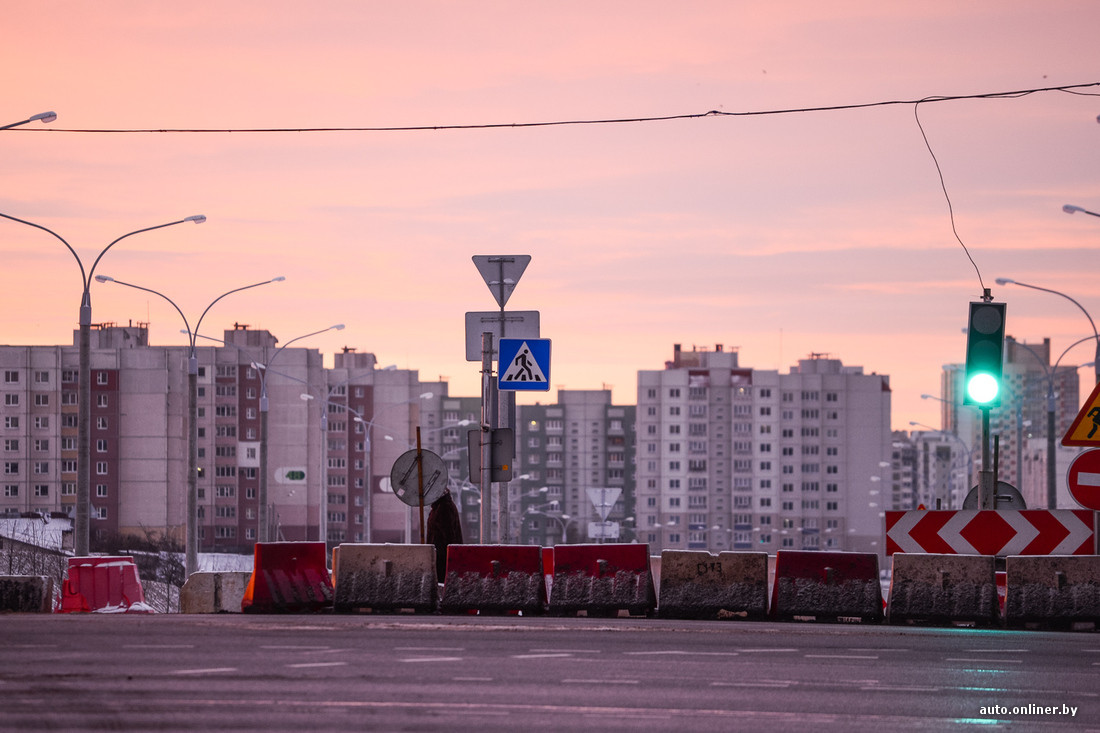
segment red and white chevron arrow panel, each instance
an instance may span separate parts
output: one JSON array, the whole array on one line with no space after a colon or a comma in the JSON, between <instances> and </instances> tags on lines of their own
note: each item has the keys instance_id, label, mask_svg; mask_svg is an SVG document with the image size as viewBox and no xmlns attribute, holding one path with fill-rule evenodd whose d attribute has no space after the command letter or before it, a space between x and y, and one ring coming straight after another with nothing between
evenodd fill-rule
<instances>
[{"instance_id":1,"label":"red and white chevron arrow panel","mask_svg":"<svg viewBox=\"0 0 1100 733\"><path fill-rule=\"evenodd\" d=\"M897 552L993 555L1096 555L1096 540L1093 524L1093 512L1086 510L978 510L932 511L886 511L886 553L891 554Z\"/></svg>"}]
</instances>

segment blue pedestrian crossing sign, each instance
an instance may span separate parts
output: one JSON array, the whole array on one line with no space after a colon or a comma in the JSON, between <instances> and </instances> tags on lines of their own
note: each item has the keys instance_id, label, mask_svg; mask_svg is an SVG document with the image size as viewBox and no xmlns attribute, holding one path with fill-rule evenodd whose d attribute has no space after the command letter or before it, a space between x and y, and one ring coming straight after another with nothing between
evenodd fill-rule
<instances>
[{"instance_id":1,"label":"blue pedestrian crossing sign","mask_svg":"<svg viewBox=\"0 0 1100 733\"><path fill-rule=\"evenodd\" d=\"M500 390L517 390L550 391L550 339L514 339L502 338L499 342L498 386Z\"/></svg>"}]
</instances>

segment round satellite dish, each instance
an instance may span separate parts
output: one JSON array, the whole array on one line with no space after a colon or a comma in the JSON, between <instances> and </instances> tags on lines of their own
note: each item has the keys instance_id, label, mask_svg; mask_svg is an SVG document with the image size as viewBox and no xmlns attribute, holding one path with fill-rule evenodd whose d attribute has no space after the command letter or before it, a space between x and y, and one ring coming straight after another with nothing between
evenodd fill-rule
<instances>
[{"instance_id":1,"label":"round satellite dish","mask_svg":"<svg viewBox=\"0 0 1100 733\"><path fill-rule=\"evenodd\" d=\"M401 455L395 462L390 475L393 493L404 503L413 507L419 506L420 476L423 475L423 505L429 506L442 497L447 488L448 478L446 467L441 457L430 451L412 449Z\"/></svg>"}]
</instances>

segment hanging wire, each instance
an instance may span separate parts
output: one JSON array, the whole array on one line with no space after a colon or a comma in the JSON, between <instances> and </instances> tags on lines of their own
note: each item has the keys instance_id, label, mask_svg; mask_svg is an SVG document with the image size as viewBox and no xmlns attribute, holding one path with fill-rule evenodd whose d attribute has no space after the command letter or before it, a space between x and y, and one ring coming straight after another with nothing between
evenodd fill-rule
<instances>
[{"instance_id":1,"label":"hanging wire","mask_svg":"<svg viewBox=\"0 0 1100 733\"><path fill-rule=\"evenodd\" d=\"M1042 92L1056 91L1093 96L1099 95L1081 90L1100 86L1100 81L1082 84L1065 85L1021 90L964 95L949 95L931 96L913 100L892 100L864 103L735 112L712 110L705 112L652 116L497 123L413 125L405 126L351 126L244 128L104 128L92 129L20 127L9 131L29 133L89 133L112 134L162 133L308 133L331 132L410 132L456 130L468 130L646 123L697 119L709 117L748 117L851 110L890 106L981 99L1016 98Z\"/></svg>"}]
</instances>

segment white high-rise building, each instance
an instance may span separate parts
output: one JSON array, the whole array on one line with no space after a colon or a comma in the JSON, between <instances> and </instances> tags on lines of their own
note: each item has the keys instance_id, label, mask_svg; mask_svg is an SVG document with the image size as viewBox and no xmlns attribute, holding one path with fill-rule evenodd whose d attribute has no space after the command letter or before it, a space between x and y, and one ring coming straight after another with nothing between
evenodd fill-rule
<instances>
[{"instance_id":1,"label":"white high-rise building","mask_svg":"<svg viewBox=\"0 0 1100 733\"><path fill-rule=\"evenodd\" d=\"M882 477L891 465L890 392L888 376L863 373L861 367L845 367L840 360L815 353L785 373L740 367L737 352L723 349L683 351L678 344L664 370L638 372L636 480L636 510L639 540L648 542L653 549L757 550L771 552L781 549L883 552L883 515L889 498L882 495Z\"/></svg>"}]
</instances>

